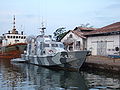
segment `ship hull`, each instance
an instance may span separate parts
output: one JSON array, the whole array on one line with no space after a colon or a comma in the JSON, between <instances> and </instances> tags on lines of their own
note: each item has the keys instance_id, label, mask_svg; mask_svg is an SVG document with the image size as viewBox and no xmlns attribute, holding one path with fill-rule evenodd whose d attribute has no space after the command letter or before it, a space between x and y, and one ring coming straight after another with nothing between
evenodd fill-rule
<instances>
[{"instance_id":1,"label":"ship hull","mask_svg":"<svg viewBox=\"0 0 120 90\"><path fill-rule=\"evenodd\" d=\"M17 58L21 57L21 54L24 53L25 48L26 50L27 44L25 43L17 43L19 44L7 45L9 46L0 47L0 59L8 59Z\"/></svg>"},{"instance_id":2,"label":"ship hull","mask_svg":"<svg viewBox=\"0 0 120 90\"><path fill-rule=\"evenodd\" d=\"M35 56L29 55L22 55L22 59L26 60L30 63L33 64L47 67L51 67L58 66L65 69L74 69L79 70L83 63L85 62L88 51L74 51L72 52L60 52L53 56L37 56L33 55Z\"/></svg>"}]
</instances>

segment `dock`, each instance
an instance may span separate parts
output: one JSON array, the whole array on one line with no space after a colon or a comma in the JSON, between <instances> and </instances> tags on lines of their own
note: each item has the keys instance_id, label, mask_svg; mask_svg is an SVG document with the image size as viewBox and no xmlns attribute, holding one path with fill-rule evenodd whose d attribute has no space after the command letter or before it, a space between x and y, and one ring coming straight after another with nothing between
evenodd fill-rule
<instances>
[{"instance_id":1,"label":"dock","mask_svg":"<svg viewBox=\"0 0 120 90\"><path fill-rule=\"evenodd\" d=\"M88 56L84 64L83 65L82 69L85 70L90 70L88 69L95 70L99 70L104 71L102 70L109 72L115 72L120 73L120 58L112 58L104 56Z\"/></svg>"}]
</instances>

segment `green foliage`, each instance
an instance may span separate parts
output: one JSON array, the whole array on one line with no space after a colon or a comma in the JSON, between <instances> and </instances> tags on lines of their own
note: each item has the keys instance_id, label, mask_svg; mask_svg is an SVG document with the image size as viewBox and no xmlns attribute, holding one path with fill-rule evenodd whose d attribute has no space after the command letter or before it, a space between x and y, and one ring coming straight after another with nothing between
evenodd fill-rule
<instances>
[{"instance_id":1,"label":"green foliage","mask_svg":"<svg viewBox=\"0 0 120 90\"><path fill-rule=\"evenodd\" d=\"M66 33L65 27L60 27L62 28L59 28L53 33L56 40L57 41L59 41Z\"/></svg>"},{"instance_id":2,"label":"green foliage","mask_svg":"<svg viewBox=\"0 0 120 90\"><path fill-rule=\"evenodd\" d=\"M90 24L88 23L84 24L82 24L78 27L88 27L92 28L94 26L90 26Z\"/></svg>"}]
</instances>

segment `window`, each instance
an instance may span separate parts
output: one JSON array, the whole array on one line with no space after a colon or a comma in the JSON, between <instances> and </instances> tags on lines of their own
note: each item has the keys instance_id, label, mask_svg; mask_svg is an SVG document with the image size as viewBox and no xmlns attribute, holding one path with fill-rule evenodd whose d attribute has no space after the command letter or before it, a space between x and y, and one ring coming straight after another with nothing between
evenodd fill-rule
<instances>
[{"instance_id":1,"label":"window","mask_svg":"<svg viewBox=\"0 0 120 90\"><path fill-rule=\"evenodd\" d=\"M76 41L76 46L80 46L80 41Z\"/></svg>"},{"instance_id":2,"label":"window","mask_svg":"<svg viewBox=\"0 0 120 90\"><path fill-rule=\"evenodd\" d=\"M15 36L12 37L15 38Z\"/></svg>"},{"instance_id":3,"label":"window","mask_svg":"<svg viewBox=\"0 0 120 90\"><path fill-rule=\"evenodd\" d=\"M59 44L60 48L64 48L64 45L63 44Z\"/></svg>"},{"instance_id":4,"label":"window","mask_svg":"<svg viewBox=\"0 0 120 90\"><path fill-rule=\"evenodd\" d=\"M18 38L18 36L15 37Z\"/></svg>"},{"instance_id":5,"label":"window","mask_svg":"<svg viewBox=\"0 0 120 90\"><path fill-rule=\"evenodd\" d=\"M10 36L7 36L7 38L10 38Z\"/></svg>"},{"instance_id":6,"label":"window","mask_svg":"<svg viewBox=\"0 0 120 90\"><path fill-rule=\"evenodd\" d=\"M69 36L69 38L72 38L73 37L71 33Z\"/></svg>"},{"instance_id":7,"label":"window","mask_svg":"<svg viewBox=\"0 0 120 90\"><path fill-rule=\"evenodd\" d=\"M15 40L15 42L19 42L19 40Z\"/></svg>"},{"instance_id":8,"label":"window","mask_svg":"<svg viewBox=\"0 0 120 90\"><path fill-rule=\"evenodd\" d=\"M2 42L2 40L0 40L0 45Z\"/></svg>"},{"instance_id":9,"label":"window","mask_svg":"<svg viewBox=\"0 0 120 90\"><path fill-rule=\"evenodd\" d=\"M108 49L108 51L111 51L111 49Z\"/></svg>"},{"instance_id":10,"label":"window","mask_svg":"<svg viewBox=\"0 0 120 90\"><path fill-rule=\"evenodd\" d=\"M113 48L112 51L115 51Z\"/></svg>"},{"instance_id":11,"label":"window","mask_svg":"<svg viewBox=\"0 0 120 90\"><path fill-rule=\"evenodd\" d=\"M6 39L6 36L3 37Z\"/></svg>"},{"instance_id":12,"label":"window","mask_svg":"<svg viewBox=\"0 0 120 90\"><path fill-rule=\"evenodd\" d=\"M115 47L115 51L119 51L119 47Z\"/></svg>"},{"instance_id":13,"label":"window","mask_svg":"<svg viewBox=\"0 0 120 90\"><path fill-rule=\"evenodd\" d=\"M58 47L58 44L51 44L52 47Z\"/></svg>"},{"instance_id":14,"label":"window","mask_svg":"<svg viewBox=\"0 0 120 90\"><path fill-rule=\"evenodd\" d=\"M80 41L76 41L76 49L79 50L80 50L80 43L81 45Z\"/></svg>"},{"instance_id":15,"label":"window","mask_svg":"<svg viewBox=\"0 0 120 90\"><path fill-rule=\"evenodd\" d=\"M49 47L49 44L46 44L43 46L48 47Z\"/></svg>"}]
</instances>

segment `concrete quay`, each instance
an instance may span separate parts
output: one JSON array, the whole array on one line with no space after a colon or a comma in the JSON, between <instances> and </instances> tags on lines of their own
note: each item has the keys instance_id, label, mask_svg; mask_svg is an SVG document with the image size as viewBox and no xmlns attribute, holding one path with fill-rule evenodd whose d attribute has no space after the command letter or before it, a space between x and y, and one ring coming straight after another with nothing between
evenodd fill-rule
<instances>
[{"instance_id":1,"label":"concrete quay","mask_svg":"<svg viewBox=\"0 0 120 90\"><path fill-rule=\"evenodd\" d=\"M95 70L101 70L104 71L102 70L109 72L115 72L120 73L120 58L111 58L103 56L88 56L86 60L81 69L86 70L90 70L88 69Z\"/></svg>"}]
</instances>

